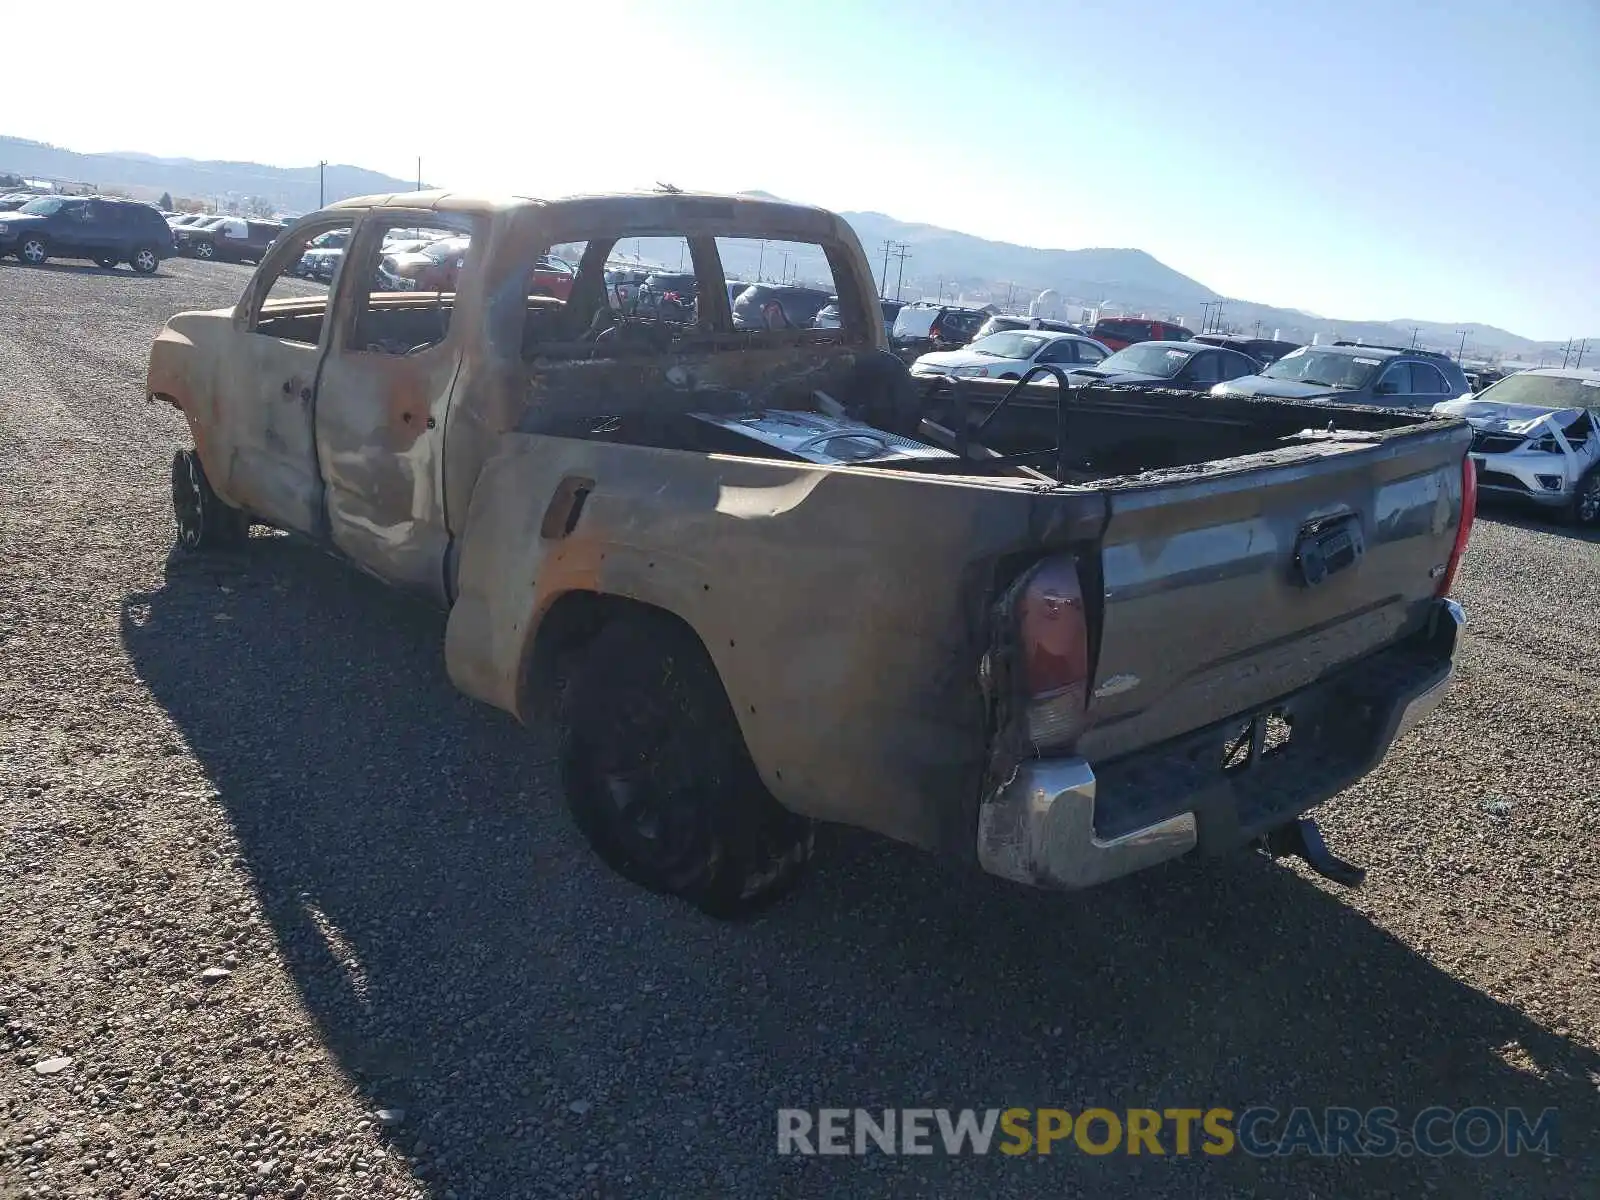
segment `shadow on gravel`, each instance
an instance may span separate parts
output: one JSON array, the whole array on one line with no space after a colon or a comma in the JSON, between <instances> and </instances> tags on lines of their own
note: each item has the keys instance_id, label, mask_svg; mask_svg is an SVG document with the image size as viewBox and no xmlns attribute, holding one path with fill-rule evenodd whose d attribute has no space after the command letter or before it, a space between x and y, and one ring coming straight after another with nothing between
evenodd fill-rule
<instances>
[{"instance_id":1,"label":"shadow on gravel","mask_svg":"<svg viewBox=\"0 0 1600 1200\"><path fill-rule=\"evenodd\" d=\"M232 560L174 563L163 588L125 600L122 637L136 667L211 774L304 1002L371 1103L407 1109L394 1140L424 1165L434 1195L778 1196L960 1194L1221 1195L1596 1195L1591 1136L1600 1057L1463 985L1304 878L1251 856L1165 870L1078 897L1040 895L961 871L873 838L828 830L816 874L798 894L755 923L727 926L625 884L597 865L564 818L540 737L457 695L442 671L442 620L311 550L274 537ZM1344 1160L1093 1157L1060 1146L1052 1157L781 1159L773 1153L778 1106L1112 1107L1391 1106L1408 1116L1430 1104L1561 1109L1563 1157Z\"/></svg>"},{"instance_id":2,"label":"shadow on gravel","mask_svg":"<svg viewBox=\"0 0 1600 1200\"><path fill-rule=\"evenodd\" d=\"M115 274L138 278L161 278L170 274L160 269L148 276L141 276L124 264L114 268L103 268L93 263L83 263L48 261L42 265L34 266L0 259L0 270L13 270L38 273L50 273L76 275L98 275Z\"/></svg>"}]
</instances>

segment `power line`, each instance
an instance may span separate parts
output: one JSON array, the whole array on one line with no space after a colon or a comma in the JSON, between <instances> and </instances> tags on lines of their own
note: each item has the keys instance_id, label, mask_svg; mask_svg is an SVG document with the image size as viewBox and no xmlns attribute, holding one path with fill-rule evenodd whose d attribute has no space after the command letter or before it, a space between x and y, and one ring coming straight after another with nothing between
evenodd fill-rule
<instances>
[{"instance_id":1,"label":"power line","mask_svg":"<svg viewBox=\"0 0 1600 1200\"><path fill-rule=\"evenodd\" d=\"M897 278L895 294L896 301L900 301L903 281L905 259L910 257L908 244L904 243L897 243L894 253L898 261Z\"/></svg>"}]
</instances>

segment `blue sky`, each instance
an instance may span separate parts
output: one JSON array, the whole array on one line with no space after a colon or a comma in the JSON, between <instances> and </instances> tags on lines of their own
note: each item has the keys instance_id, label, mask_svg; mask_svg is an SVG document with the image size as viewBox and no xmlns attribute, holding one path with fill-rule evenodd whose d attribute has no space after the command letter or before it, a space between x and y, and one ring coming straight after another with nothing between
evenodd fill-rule
<instances>
[{"instance_id":1,"label":"blue sky","mask_svg":"<svg viewBox=\"0 0 1600 1200\"><path fill-rule=\"evenodd\" d=\"M1543 339L1600 333L1600 0L1325 2L1034 2L631 0L363 5L278 3L260 62L291 62L304 43L362 56L370 71L253 67L239 53L168 48L158 83L107 106L98 88L41 108L12 106L2 132L70 146L304 164L325 156L410 176L420 153L428 180L452 186L552 194L674 183L685 188L760 189L842 210L868 209L1034 246L1137 246L1227 295L1345 318L1483 321ZM122 79L139 7L107 3L70 59L93 77ZM8 60L11 90L54 87L55 55Z\"/></svg>"}]
</instances>

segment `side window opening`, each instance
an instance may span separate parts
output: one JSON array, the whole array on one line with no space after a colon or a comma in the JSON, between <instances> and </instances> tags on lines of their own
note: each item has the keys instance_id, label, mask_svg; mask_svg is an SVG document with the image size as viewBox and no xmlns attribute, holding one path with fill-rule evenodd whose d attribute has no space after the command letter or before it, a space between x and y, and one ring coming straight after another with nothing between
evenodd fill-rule
<instances>
[{"instance_id":1,"label":"side window opening","mask_svg":"<svg viewBox=\"0 0 1600 1200\"><path fill-rule=\"evenodd\" d=\"M360 244L365 247L352 267L361 273L354 283L353 321L348 348L360 352L399 355L418 353L444 341L449 333L458 288L468 265L473 239L469 225L397 214L374 229L364 231Z\"/></svg>"},{"instance_id":2,"label":"side window opening","mask_svg":"<svg viewBox=\"0 0 1600 1200\"><path fill-rule=\"evenodd\" d=\"M1414 393L1440 395L1448 394L1449 388L1441 372L1430 364L1413 362L1410 367Z\"/></svg>"},{"instance_id":3,"label":"side window opening","mask_svg":"<svg viewBox=\"0 0 1600 1200\"><path fill-rule=\"evenodd\" d=\"M292 246L263 293L260 307L251 324L251 331L266 336L312 345L319 345L340 260L355 223L352 218L334 225L318 224L311 229L286 234Z\"/></svg>"},{"instance_id":4,"label":"side window opening","mask_svg":"<svg viewBox=\"0 0 1600 1200\"><path fill-rule=\"evenodd\" d=\"M1410 366L1407 362L1397 362L1386 368L1375 387L1384 394L1403 395L1412 393Z\"/></svg>"},{"instance_id":5,"label":"side window opening","mask_svg":"<svg viewBox=\"0 0 1600 1200\"><path fill-rule=\"evenodd\" d=\"M1570 444L1576 449L1586 445L1590 437L1594 435L1594 421L1588 412L1584 412L1562 431Z\"/></svg>"},{"instance_id":6,"label":"side window opening","mask_svg":"<svg viewBox=\"0 0 1600 1200\"><path fill-rule=\"evenodd\" d=\"M1191 382L1203 385L1208 385L1221 382L1221 355L1215 351L1208 351L1197 355L1187 371Z\"/></svg>"}]
</instances>

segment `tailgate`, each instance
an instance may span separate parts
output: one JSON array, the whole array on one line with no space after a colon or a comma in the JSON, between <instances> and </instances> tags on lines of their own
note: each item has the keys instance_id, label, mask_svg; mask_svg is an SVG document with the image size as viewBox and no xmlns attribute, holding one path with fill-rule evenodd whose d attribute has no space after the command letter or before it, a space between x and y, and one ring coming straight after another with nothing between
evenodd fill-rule
<instances>
[{"instance_id":1,"label":"tailgate","mask_svg":"<svg viewBox=\"0 0 1600 1200\"><path fill-rule=\"evenodd\" d=\"M1174 480L1131 484L1111 491L1101 558L1104 604L1089 711L1091 722L1078 751L1091 761L1112 758L1266 704L1312 682L1328 671L1421 628L1453 548L1462 501L1462 462L1472 435L1464 423L1429 423L1388 433L1378 443L1329 446L1321 457ZM1318 557L1325 550L1334 569L1311 583L1301 561ZM1352 555L1340 531L1360 542L1360 557Z\"/></svg>"}]
</instances>

